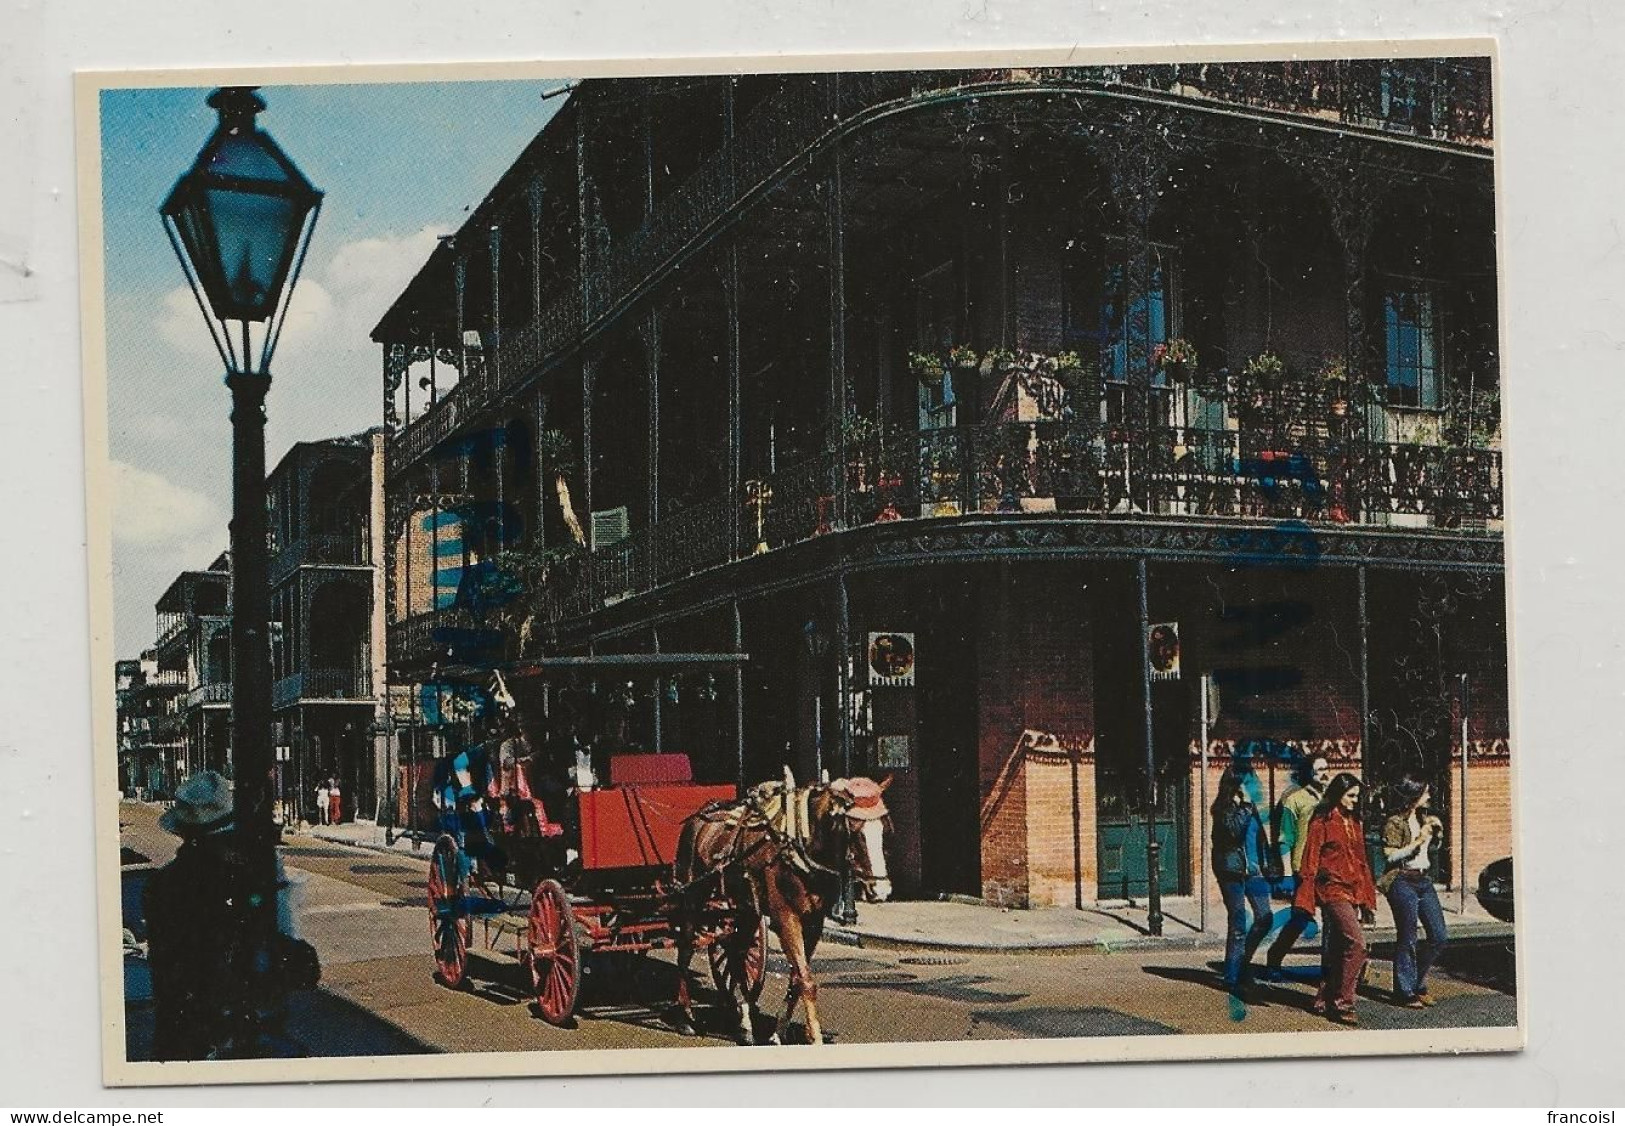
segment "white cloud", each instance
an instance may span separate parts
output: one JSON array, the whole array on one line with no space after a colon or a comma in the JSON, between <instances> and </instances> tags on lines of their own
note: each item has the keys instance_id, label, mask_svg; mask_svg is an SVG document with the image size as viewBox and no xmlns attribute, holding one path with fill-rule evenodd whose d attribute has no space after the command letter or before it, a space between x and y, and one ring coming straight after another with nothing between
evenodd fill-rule
<instances>
[{"instance_id":1,"label":"white cloud","mask_svg":"<svg viewBox=\"0 0 1625 1126\"><path fill-rule=\"evenodd\" d=\"M163 476L115 460L111 465L113 484L113 534L116 542L142 547L173 545L179 548L225 541L226 513L211 499L202 493L170 481Z\"/></svg>"},{"instance_id":2,"label":"white cloud","mask_svg":"<svg viewBox=\"0 0 1625 1126\"><path fill-rule=\"evenodd\" d=\"M364 339L395 298L427 260L436 247L437 239L450 231L440 228L425 228L403 238L369 238L345 244L334 253L324 274L325 281L346 307L353 309L362 327L361 334Z\"/></svg>"},{"instance_id":3,"label":"white cloud","mask_svg":"<svg viewBox=\"0 0 1625 1126\"><path fill-rule=\"evenodd\" d=\"M191 290L185 286L170 291L165 295L156 327L162 339L186 356L208 358L216 355L203 316Z\"/></svg>"},{"instance_id":4,"label":"white cloud","mask_svg":"<svg viewBox=\"0 0 1625 1126\"><path fill-rule=\"evenodd\" d=\"M305 269L297 284L272 366L274 372L289 360L308 368L314 358L324 361L324 366L339 366L364 356L369 371L376 368L370 331L434 250L438 237L448 232L443 228L427 227L407 236L361 239L338 246L322 269ZM179 287L166 294L155 326L160 337L185 356L199 358L215 357L207 325L189 288Z\"/></svg>"}]
</instances>

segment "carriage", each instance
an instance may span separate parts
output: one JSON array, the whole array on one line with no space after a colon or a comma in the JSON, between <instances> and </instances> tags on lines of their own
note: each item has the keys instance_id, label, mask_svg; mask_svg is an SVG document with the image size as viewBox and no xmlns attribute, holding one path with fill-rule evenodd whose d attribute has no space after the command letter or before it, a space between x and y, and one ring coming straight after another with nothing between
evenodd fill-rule
<instances>
[{"instance_id":1,"label":"carriage","mask_svg":"<svg viewBox=\"0 0 1625 1126\"><path fill-rule=\"evenodd\" d=\"M427 896L437 977L449 988L466 986L471 946L512 951L524 971L538 1014L551 1025L570 1027L589 960L677 947L684 926L692 948L706 950L718 991L741 994L754 1003L762 990L767 956L767 921L753 914L741 933L739 904L730 899L721 880L678 885L671 868L683 825L694 813L740 798L737 786L695 783L687 755L664 753L618 755L609 759L606 786L566 790L543 773L557 769L517 738L495 741L437 762L435 780L441 826L430 860Z\"/></svg>"}]
</instances>

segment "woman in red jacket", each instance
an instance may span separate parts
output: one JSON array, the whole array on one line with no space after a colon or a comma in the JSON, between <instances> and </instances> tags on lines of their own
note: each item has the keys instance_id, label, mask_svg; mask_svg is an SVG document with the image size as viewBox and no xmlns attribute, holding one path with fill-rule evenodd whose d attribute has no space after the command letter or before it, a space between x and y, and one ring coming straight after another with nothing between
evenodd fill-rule
<instances>
[{"instance_id":1,"label":"woman in red jacket","mask_svg":"<svg viewBox=\"0 0 1625 1126\"><path fill-rule=\"evenodd\" d=\"M1374 921L1375 888L1365 851L1364 833L1357 810L1362 786L1357 776L1343 771L1331 781L1309 824L1303 865L1293 906L1310 914L1319 907L1324 931L1321 984L1311 1008L1346 1026L1359 1024L1354 1009L1356 988L1367 956L1361 921Z\"/></svg>"}]
</instances>

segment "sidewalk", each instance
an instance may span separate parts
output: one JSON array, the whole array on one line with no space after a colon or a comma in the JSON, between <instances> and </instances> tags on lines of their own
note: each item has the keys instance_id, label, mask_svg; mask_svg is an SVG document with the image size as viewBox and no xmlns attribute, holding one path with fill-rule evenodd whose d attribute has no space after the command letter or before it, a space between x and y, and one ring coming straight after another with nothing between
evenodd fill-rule
<instances>
[{"instance_id":1,"label":"sidewalk","mask_svg":"<svg viewBox=\"0 0 1625 1126\"><path fill-rule=\"evenodd\" d=\"M1163 898L1163 935L1148 934L1145 903L1101 903L1081 908L1004 909L962 896L943 900L859 904L857 922L848 926L829 921L824 932L825 942L877 949L959 950L1004 953L1107 953L1113 950L1143 948L1223 948L1226 916L1215 889L1210 888L1205 931L1200 900L1192 895ZM427 859L433 841L417 843L370 823L357 822L331 826L313 826L285 836L290 842L304 836L340 844ZM1440 891L1451 939L1512 939L1514 928L1485 914L1470 894L1465 914L1458 913L1459 895L1453 891ZM1394 941L1395 933L1387 902L1379 897L1376 925L1366 928L1367 942L1373 946ZM1315 939L1305 939L1298 950L1316 949ZM1277 912L1286 910L1285 903L1276 903Z\"/></svg>"}]
</instances>

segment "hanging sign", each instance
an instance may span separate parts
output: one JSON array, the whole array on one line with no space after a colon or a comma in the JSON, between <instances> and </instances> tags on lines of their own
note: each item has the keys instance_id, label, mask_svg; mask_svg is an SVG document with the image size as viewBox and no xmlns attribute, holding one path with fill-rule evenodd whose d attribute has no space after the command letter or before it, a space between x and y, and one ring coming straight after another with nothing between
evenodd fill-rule
<instances>
[{"instance_id":1,"label":"hanging sign","mask_svg":"<svg viewBox=\"0 0 1625 1126\"><path fill-rule=\"evenodd\" d=\"M1148 626L1149 674L1153 681L1179 680L1181 658L1179 628L1178 623L1159 623Z\"/></svg>"},{"instance_id":2,"label":"hanging sign","mask_svg":"<svg viewBox=\"0 0 1625 1126\"><path fill-rule=\"evenodd\" d=\"M912 687L915 683L915 649L913 633L868 633L867 660L869 684L873 686L894 687Z\"/></svg>"}]
</instances>

